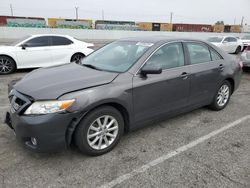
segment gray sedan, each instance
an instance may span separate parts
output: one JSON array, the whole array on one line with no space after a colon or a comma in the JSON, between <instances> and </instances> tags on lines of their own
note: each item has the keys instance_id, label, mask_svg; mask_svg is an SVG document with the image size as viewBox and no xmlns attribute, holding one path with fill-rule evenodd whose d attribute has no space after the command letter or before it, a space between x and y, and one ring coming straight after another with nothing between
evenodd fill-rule
<instances>
[{"instance_id":1,"label":"gray sedan","mask_svg":"<svg viewBox=\"0 0 250 188\"><path fill-rule=\"evenodd\" d=\"M227 106L231 95L239 86L242 70L238 61L210 43L198 40L160 37L148 37L146 38L134 38L118 40L96 51L87 57L79 64L74 63L55 67L39 69L30 73L14 85L9 94L11 106L10 110L6 115L6 122L15 132L17 138L28 148L34 151L45 152L58 150L69 146L73 141L82 152L91 155L101 155L113 149L120 139L124 131L134 130L147 124L174 116L200 107L207 106L214 110L221 110Z\"/></svg>"}]
</instances>

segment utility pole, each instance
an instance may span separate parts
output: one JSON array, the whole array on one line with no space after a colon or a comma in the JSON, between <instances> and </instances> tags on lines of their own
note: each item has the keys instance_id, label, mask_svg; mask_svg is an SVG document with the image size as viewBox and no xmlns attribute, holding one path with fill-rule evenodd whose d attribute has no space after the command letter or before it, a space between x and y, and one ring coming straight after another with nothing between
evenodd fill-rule
<instances>
[{"instance_id":1,"label":"utility pole","mask_svg":"<svg viewBox=\"0 0 250 188\"><path fill-rule=\"evenodd\" d=\"M11 16L13 16L13 8L11 3L10 6Z\"/></svg>"},{"instance_id":2,"label":"utility pole","mask_svg":"<svg viewBox=\"0 0 250 188\"><path fill-rule=\"evenodd\" d=\"M241 23L241 27L243 27L244 20L244 16L242 16Z\"/></svg>"},{"instance_id":3,"label":"utility pole","mask_svg":"<svg viewBox=\"0 0 250 188\"><path fill-rule=\"evenodd\" d=\"M78 19L78 11L79 7L77 5L75 8L76 18L77 21Z\"/></svg>"},{"instance_id":4,"label":"utility pole","mask_svg":"<svg viewBox=\"0 0 250 188\"><path fill-rule=\"evenodd\" d=\"M104 20L104 10L102 8L102 20Z\"/></svg>"},{"instance_id":5,"label":"utility pole","mask_svg":"<svg viewBox=\"0 0 250 188\"><path fill-rule=\"evenodd\" d=\"M173 16L173 12L171 12L170 15L170 25L172 22Z\"/></svg>"},{"instance_id":6,"label":"utility pole","mask_svg":"<svg viewBox=\"0 0 250 188\"><path fill-rule=\"evenodd\" d=\"M236 23L236 18L234 18L234 26Z\"/></svg>"}]
</instances>

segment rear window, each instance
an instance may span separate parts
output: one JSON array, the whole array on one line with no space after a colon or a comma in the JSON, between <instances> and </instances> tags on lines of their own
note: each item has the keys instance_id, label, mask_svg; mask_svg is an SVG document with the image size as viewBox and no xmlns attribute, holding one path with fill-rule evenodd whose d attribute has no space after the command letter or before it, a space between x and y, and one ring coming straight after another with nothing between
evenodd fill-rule
<instances>
[{"instance_id":1,"label":"rear window","mask_svg":"<svg viewBox=\"0 0 250 188\"><path fill-rule=\"evenodd\" d=\"M52 39L52 46L55 46L68 45L72 44L73 42L67 38L58 36L53 36L51 37Z\"/></svg>"}]
</instances>

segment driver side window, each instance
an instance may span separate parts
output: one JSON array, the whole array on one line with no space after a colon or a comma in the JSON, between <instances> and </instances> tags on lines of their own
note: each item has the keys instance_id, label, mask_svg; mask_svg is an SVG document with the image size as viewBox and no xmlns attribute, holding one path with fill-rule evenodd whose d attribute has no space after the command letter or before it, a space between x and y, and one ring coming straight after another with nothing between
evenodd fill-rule
<instances>
[{"instance_id":1,"label":"driver side window","mask_svg":"<svg viewBox=\"0 0 250 188\"><path fill-rule=\"evenodd\" d=\"M31 39L26 42L25 42L24 46L25 45L28 47L39 47L50 46L49 39L49 37L45 36L41 36L43 37L39 37L33 38Z\"/></svg>"},{"instance_id":2,"label":"driver side window","mask_svg":"<svg viewBox=\"0 0 250 188\"><path fill-rule=\"evenodd\" d=\"M168 69L183 66L184 64L184 54L182 45L179 41L178 43L173 43L167 44L163 46L154 53L147 62L146 65L149 66L156 66L163 69Z\"/></svg>"}]
</instances>

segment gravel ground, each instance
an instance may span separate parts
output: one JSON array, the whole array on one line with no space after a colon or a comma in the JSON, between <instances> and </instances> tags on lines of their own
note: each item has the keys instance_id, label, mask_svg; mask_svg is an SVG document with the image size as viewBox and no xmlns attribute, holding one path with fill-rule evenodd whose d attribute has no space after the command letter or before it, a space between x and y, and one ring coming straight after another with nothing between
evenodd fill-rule
<instances>
[{"instance_id":1,"label":"gravel ground","mask_svg":"<svg viewBox=\"0 0 250 188\"><path fill-rule=\"evenodd\" d=\"M96 157L90 157L83 155L74 147L59 153L49 154L40 154L31 152L24 148L17 142L13 133L3 122L5 113L8 105L7 94L7 83L15 79L23 77L29 70L24 70L7 76L0 76L0 183L0 187L96 187L101 186L154 160L169 153L170 152L199 138L221 128L230 123L250 114L250 73L244 73L240 87L233 95L229 104L223 111L215 112L205 108L196 110L124 135L120 142L114 150L102 156ZM115 187L233 187L250 187L250 119L247 120L201 143L150 168L143 172L134 175L119 184L115 184Z\"/></svg>"}]
</instances>

